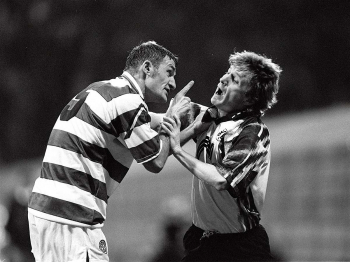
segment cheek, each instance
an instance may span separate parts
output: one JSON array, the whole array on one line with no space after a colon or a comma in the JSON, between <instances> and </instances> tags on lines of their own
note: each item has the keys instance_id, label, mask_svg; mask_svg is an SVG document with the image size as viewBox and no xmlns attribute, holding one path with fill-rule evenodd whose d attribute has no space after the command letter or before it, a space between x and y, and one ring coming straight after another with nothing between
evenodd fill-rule
<instances>
[{"instance_id":1,"label":"cheek","mask_svg":"<svg viewBox=\"0 0 350 262\"><path fill-rule=\"evenodd\" d=\"M169 82L169 78L165 76L164 76L160 78L160 81L163 85L168 83Z\"/></svg>"},{"instance_id":2,"label":"cheek","mask_svg":"<svg viewBox=\"0 0 350 262\"><path fill-rule=\"evenodd\" d=\"M229 112L233 110L235 110L241 107L242 102L242 98L241 96L237 94L232 93L227 95L226 95L224 99L221 102L222 104L226 109Z\"/></svg>"},{"instance_id":3,"label":"cheek","mask_svg":"<svg viewBox=\"0 0 350 262\"><path fill-rule=\"evenodd\" d=\"M243 101L243 95L241 93L235 92L230 93L227 97L226 95L226 100L229 101L231 101L236 104L238 103L242 103Z\"/></svg>"}]
</instances>

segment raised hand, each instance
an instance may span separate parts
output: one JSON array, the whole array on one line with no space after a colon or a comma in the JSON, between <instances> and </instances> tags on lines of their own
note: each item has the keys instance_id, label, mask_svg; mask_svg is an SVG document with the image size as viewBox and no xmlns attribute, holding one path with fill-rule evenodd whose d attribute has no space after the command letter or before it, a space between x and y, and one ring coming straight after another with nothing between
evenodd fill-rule
<instances>
[{"instance_id":1,"label":"raised hand","mask_svg":"<svg viewBox=\"0 0 350 262\"><path fill-rule=\"evenodd\" d=\"M167 117L173 117L176 115L181 118L184 115L190 110L190 104L191 100L190 98L185 96L186 94L194 84L194 81L190 81L183 89L178 92L172 100L166 114Z\"/></svg>"}]
</instances>

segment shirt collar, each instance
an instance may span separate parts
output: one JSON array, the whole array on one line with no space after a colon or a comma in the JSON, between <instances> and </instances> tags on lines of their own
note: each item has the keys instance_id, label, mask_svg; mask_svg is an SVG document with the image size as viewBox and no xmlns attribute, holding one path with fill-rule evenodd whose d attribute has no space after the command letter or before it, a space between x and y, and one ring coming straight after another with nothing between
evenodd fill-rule
<instances>
[{"instance_id":1,"label":"shirt collar","mask_svg":"<svg viewBox=\"0 0 350 262\"><path fill-rule=\"evenodd\" d=\"M216 125L220 124L220 123L232 120L235 121L246 118L247 117L253 116L260 117L261 114L250 110L245 110L237 113L231 113L226 115L222 117L218 117L218 111L216 107L214 106L213 106L209 108L208 109L206 113L203 117L203 122L209 122L214 120Z\"/></svg>"},{"instance_id":2,"label":"shirt collar","mask_svg":"<svg viewBox=\"0 0 350 262\"><path fill-rule=\"evenodd\" d=\"M221 117L215 120L215 123L218 124L222 122L225 122L231 120L235 121L249 117L255 116L256 117L260 117L260 114L256 112L249 110L245 110L237 113L232 113L227 115L223 117Z\"/></svg>"},{"instance_id":3,"label":"shirt collar","mask_svg":"<svg viewBox=\"0 0 350 262\"><path fill-rule=\"evenodd\" d=\"M144 94L143 94L141 89L140 87L133 76L128 72L127 71L123 71L123 72L122 76L126 78L130 83L134 89L136 89L139 94L142 98L143 100L144 98Z\"/></svg>"}]
</instances>

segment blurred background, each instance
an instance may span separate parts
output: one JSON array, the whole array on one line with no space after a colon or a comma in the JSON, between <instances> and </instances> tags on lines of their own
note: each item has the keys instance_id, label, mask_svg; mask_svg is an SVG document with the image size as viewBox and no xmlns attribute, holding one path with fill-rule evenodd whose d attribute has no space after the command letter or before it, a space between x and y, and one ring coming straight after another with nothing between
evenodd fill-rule
<instances>
[{"instance_id":1,"label":"blurred background","mask_svg":"<svg viewBox=\"0 0 350 262\"><path fill-rule=\"evenodd\" d=\"M262 222L269 234L273 253L282 261L350 261L350 76L349 72L350 44L350 1L288 0L273 1L229 0L186 1L174 0L113 0L0 0L0 242L0 260L11 262L32 261L28 233L26 204L35 178L39 175L41 163L50 132L60 112L73 96L92 82L114 78L122 73L128 52L142 41L154 40L163 45L180 57L177 73L178 90L191 80L196 82L188 94L193 101L208 106L219 79L228 68L228 56L235 51L249 50L268 56L283 68L277 105L262 118L270 128L272 143L272 165ZM111 261L149 262L162 261L178 261L182 254L181 240L184 232L191 223L189 210L191 183L191 175L171 157L163 171L157 175L146 172L141 165L134 164L120 187L109 200L108 216L104 231L107 237ZM161 112L166 110L167 104L149 106L152 111ZM194 145L191 141L185 148L194 153Z\"/></svg>"}]
</instances>

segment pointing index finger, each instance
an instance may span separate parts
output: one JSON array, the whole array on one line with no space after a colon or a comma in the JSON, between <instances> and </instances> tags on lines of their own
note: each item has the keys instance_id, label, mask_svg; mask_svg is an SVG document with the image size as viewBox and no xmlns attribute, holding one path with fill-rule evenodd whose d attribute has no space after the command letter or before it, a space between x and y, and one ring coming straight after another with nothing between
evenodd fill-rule
<instances>
[{"instance_id":1,"label":"pointing index finger","mask_svg":"<svg viewBox=\"0 0 350 262\"><path fill-rule=\"evenodd\" d=\"M193 86L194 82L193 80L189 82L183 89L179 91L176 95L177 98L180 98L186 95L186 94L190 89Z\"/></svg>"}]
</instances>

